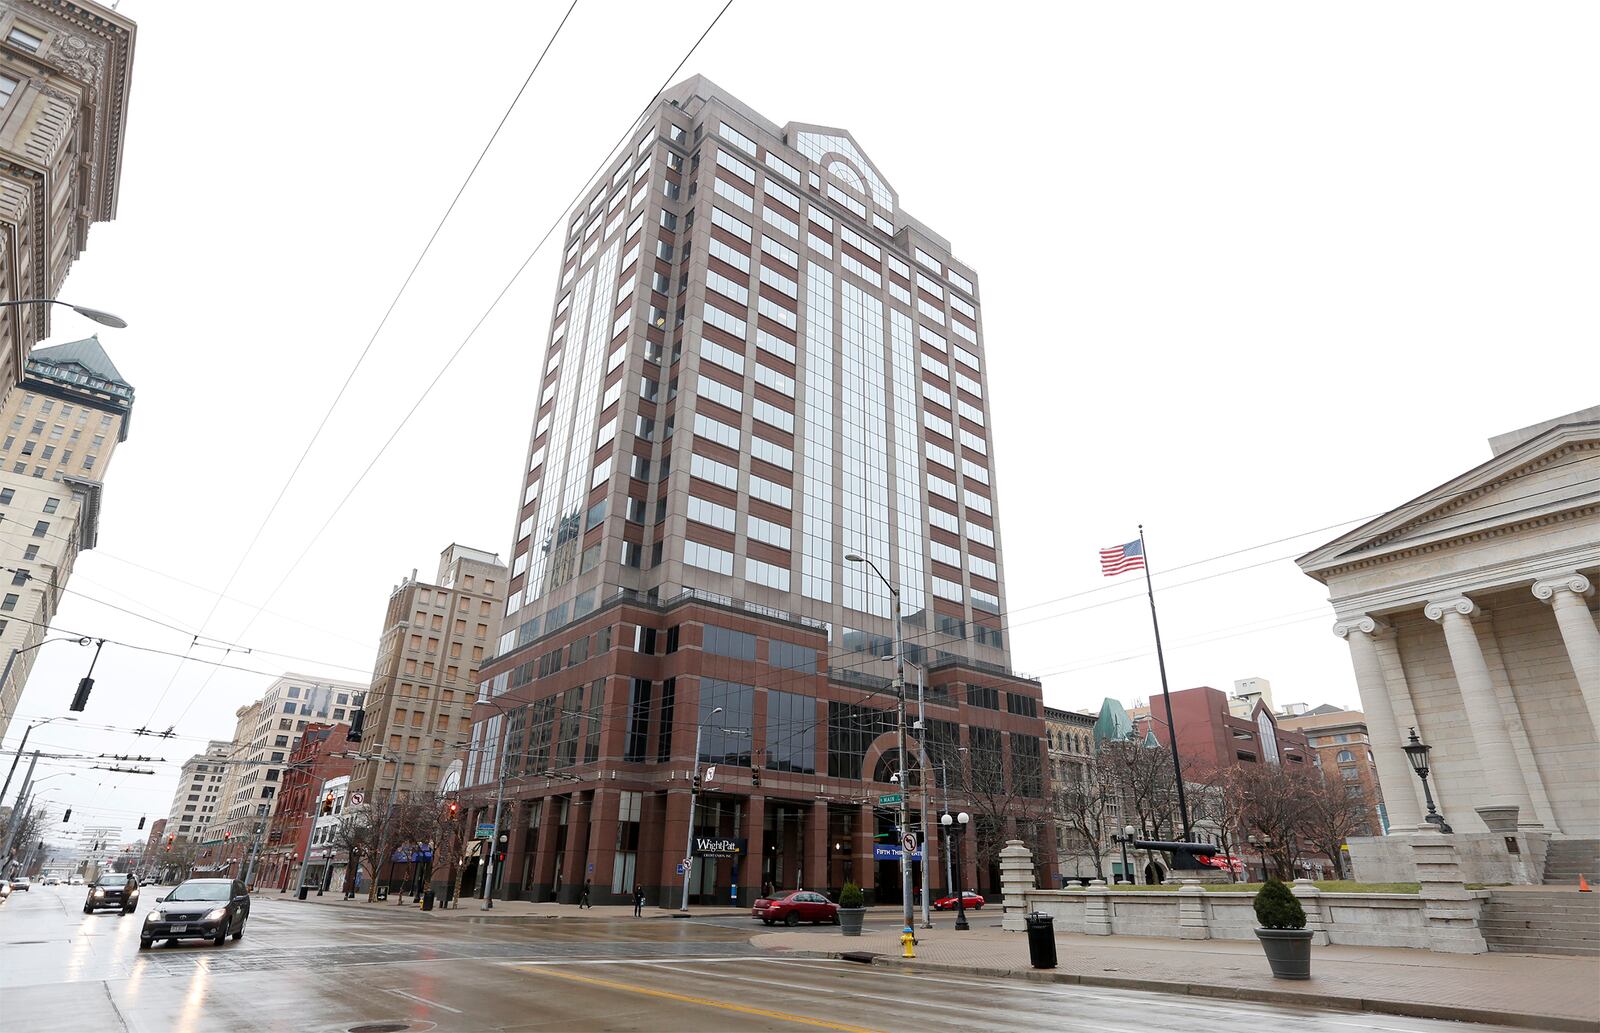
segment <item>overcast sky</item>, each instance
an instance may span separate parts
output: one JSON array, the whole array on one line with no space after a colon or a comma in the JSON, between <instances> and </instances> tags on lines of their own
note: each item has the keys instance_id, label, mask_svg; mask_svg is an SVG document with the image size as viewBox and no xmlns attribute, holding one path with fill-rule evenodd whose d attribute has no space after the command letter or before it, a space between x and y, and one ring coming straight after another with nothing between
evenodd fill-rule
<instances>
[{"instance_id":1,"label":"overcast sky","mask_svg":"<svg viewBox=\"0 0 1600 1033\"><path fill-rule=\"evenodd\" d=\"M1357 704L1349 662L1322 592L1289 559L1487 459L1487 436L1600 402L1595 300L1600 240L1600 66L1592 59L1600 8L1582 3L986 4L847 3L794 7L738 0L681 75L703 73L769 117L847 127L916 215L980 273L1015 667L1043 676L1047 703L1083 709L1160 691L1140 580L1103 581L1095 552L1147 529L1173 687L1268 677L1280 702ZM234 728L234 712L284 669L366 680L390 587L455 541L508 555L560 243L543 249L345 507L305 551L373 454L722 4L611 4L582 0L216 614L211 606L418 252L566 5L481 4L463 18L423 3L123 3L139 30L118 220L95 226L61 296L122 314L132 325L100 337L138 393L130 431L107 473L99 547L79 560L55 627L184 654L193 635L110 609L88 596L255 652L190 651L261 675L106 646L81 725L40 728L29 747L184 758ZM167 815L176 766L128 778L40 764L58 802L125 826ZM63 713L89 652L66 644L45 647L19 709L28 718ZM62 309L53 343L97 329ZM111 732L144 724L178 731L170 742Z\"/></svg>"}]
</instances>

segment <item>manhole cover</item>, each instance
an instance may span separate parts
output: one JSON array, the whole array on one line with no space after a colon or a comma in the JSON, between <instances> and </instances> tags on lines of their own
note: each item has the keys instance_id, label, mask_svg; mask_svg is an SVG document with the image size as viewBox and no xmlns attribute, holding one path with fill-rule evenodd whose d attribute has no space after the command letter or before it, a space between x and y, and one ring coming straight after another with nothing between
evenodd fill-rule
<instances>
[{"instance_id":1,"label":"manhole cover","mask_svg":"<svg viewBox=\"0 0 1600 1033\"><path fill-rule=\"evenodd\" d=\"M402 1033L412 1028L407 1023L381 1022L360 1025L349 1028L348 1033Z\"/></svg>"}]
</instances>

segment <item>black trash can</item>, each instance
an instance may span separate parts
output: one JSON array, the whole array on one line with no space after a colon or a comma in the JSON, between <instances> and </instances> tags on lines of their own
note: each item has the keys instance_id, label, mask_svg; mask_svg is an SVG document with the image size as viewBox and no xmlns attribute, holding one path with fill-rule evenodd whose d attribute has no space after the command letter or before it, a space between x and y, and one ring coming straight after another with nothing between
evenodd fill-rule
<instances>
[{"instance_id":1,"label":"black trash can","mask_svg":"<svg viewBox=\"0 0 1600 1033\"><path fill-rule=\"evenodd\" d=\"M380 885L377 890L376 899L379 901L383 901L387 900L389 891L387 885Z\"/></svg>"},{"instance_id":2,"label":"black trash can","mask_svg":"<svg viewBox=\"0 0 1600 1033\"><path fill-rule=\"evenodd\" d=\"M308 891L309 887L303 885L298 888L297 894L297 898L302 901L307 899Z\"/></svg>"},{"instance_id":3,"label":"black trash can","mask_svg":"<svg viewBox=\"0 0 1600 1033\"><path fill-rule=\"evenodd\" d=\"M434 909L435 905L435 890L429 889L424 892L422 899L421 910L426 911L430 911Z\"/></svg>"},{"instance_id":4,"label":"black trash can","mask_svg":"<svg viewBox=\"0 0 1600 1033\"><path fill-rule=\"evenodd\" d=\"M1027 914L1026 923L1030 960L1032 967L1040 969L1054 969L1057 965L1057 954L1053 931L1053 916L1037 912Z\"/></svg>"}]
</instances>

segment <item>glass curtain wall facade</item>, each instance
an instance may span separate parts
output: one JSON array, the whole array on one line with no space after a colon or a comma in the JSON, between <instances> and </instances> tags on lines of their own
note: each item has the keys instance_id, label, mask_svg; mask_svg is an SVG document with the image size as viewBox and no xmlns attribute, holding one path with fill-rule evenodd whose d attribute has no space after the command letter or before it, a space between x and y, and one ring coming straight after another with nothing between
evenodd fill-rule
<instances>
[{"instance_id":1,"label":"glass curtain wall facade","mask_svg":"<svg viewBox=\"0 0 1600 1033\"><path fill-rule=\"evenodd\" d=\"M923 662L960 657L1008 669L1003 586L976 273L953 257L945 241L899 208L896 193L845 131L770 123L702 79L672 89L572 215L529 451L500 654L554 631L622 591L664 601L693 590L768 607L826 625L835 662L883 674L852 642L892 639L889 592L867 566L844 561L852 553L870 558L901 589L908 656Z\"/></svg>"}]
</instances>

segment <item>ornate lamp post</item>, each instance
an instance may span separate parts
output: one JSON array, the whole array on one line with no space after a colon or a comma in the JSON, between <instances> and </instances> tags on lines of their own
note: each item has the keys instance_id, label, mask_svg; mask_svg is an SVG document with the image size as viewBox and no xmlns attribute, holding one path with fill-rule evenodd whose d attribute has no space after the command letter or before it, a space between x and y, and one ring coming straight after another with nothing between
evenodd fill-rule
<instances>
[{"instance_id":1,"label":"ornate lamp post","mask_svg":"<svg viewBox=\"0 0 1600 1033\"><path fill-rule=\"evenodd\" d=\"M1112 840L1121 844L1122 862L1122 879L1134 885L1137 881L1132 875L1128 851L1129 844L1135 839L1136 829L1131 825L1125 825L1120 833L1112 833Z\"/></svg>"},{"instance_id":2,"label":"ornate lamp post","mask_svg":"<svg viewBox=\"0 0 1600 1033\"><path fill-rule=\"evenodd\" d=\"M1265 853L1266 849L1273 844L1270 836L1264 834L1260 836L1251 833L1246 839L1249 844L1257 847L1261 860L1263 872L1263 882L1272 876L1268 868Z\"/></svg>"},{"instance_id":3,"label":"ornate lamp post","mask_svg":"<svg viewBox=\"0 0 1600 1033\"><path fill-rule=\"evenodd\" d=\"M1408 743L1401 747L1405 753L1414 771L1422 782L1428 813L1425 818L1426 822L1436 825L1442 833L1451 834L1453 830L1436 808L1428 783L1430 769L1428 757L1432 747L1420 741L1415 728L1411 726Z\"/></svg>"},{"instance_id":4,"label":"ornate lamp post","mask_svg":"<svg viewBox=\"0 0 1600 1033\"><path fill-rule=\"evenodd\" d=\"M964 890L959 884L959 874L963 872L961 850L961 839L966 827L971 822L968 811L953 815L947 811L940 817L940 823L950 833L955 833L955 850L956 854L955 869L958 874L957 881L954 891L957 903L957 918L954 928L961 931L969 930L970 926L965 916L964 901Z\"/></svg>"}]
</instances>

